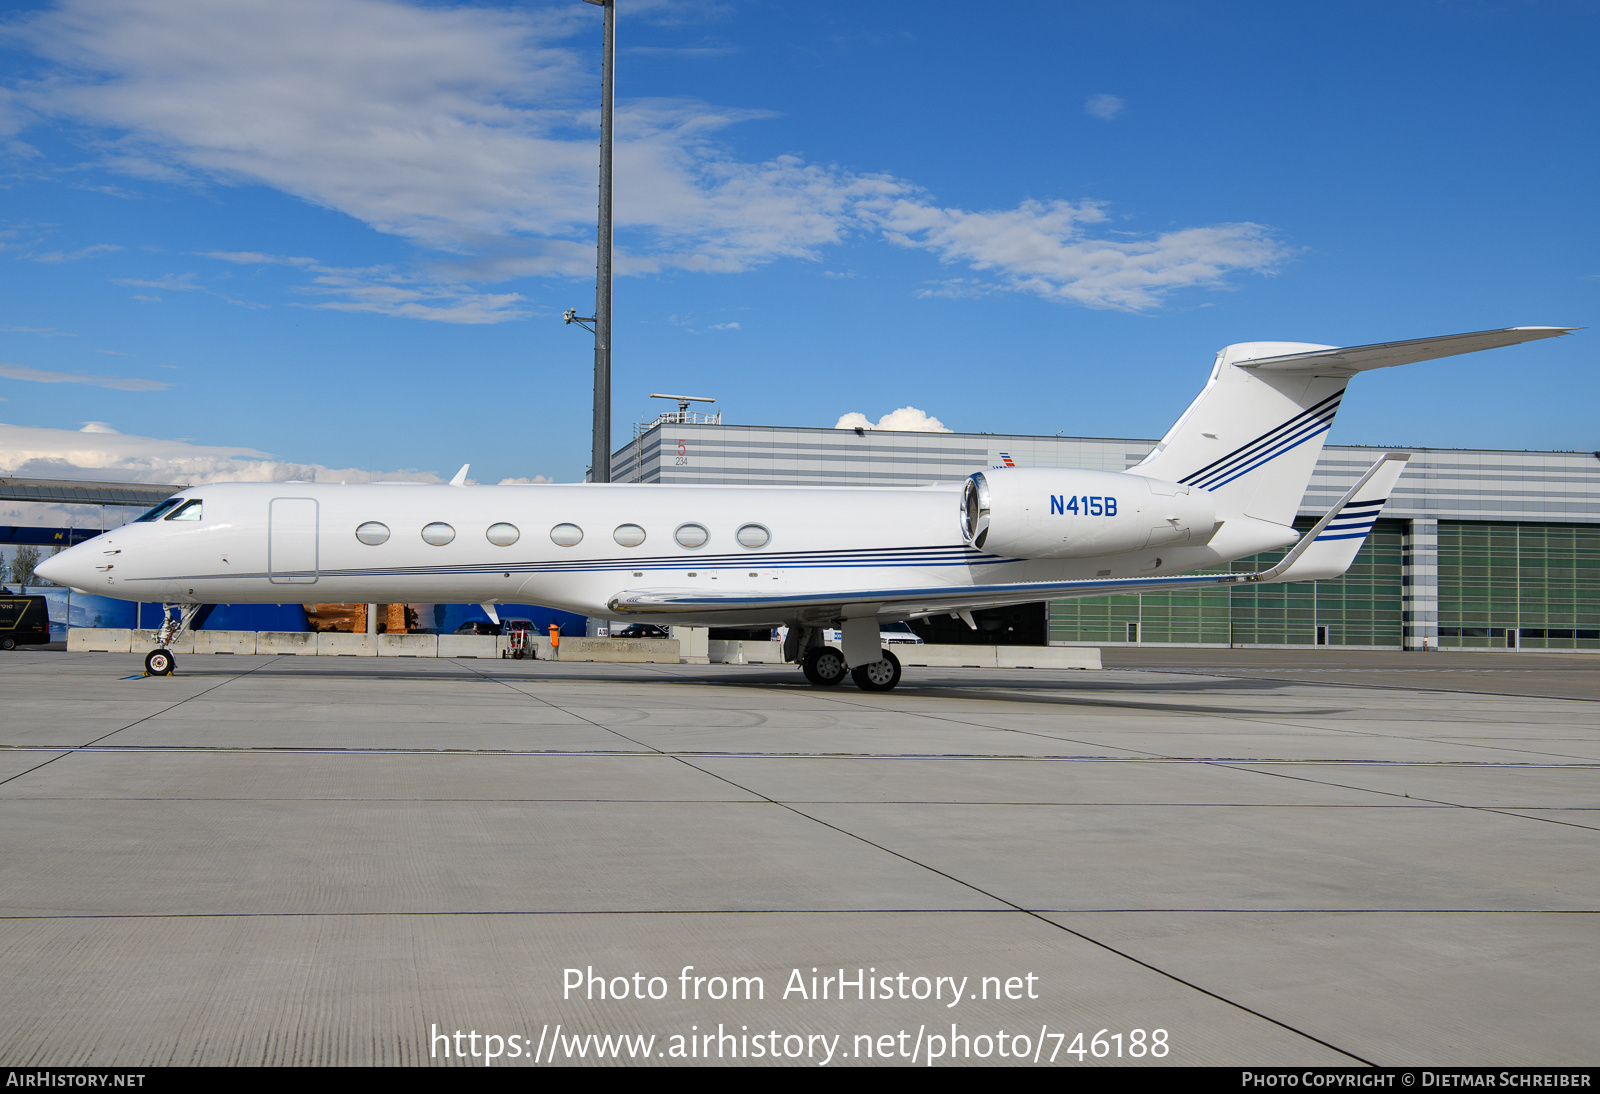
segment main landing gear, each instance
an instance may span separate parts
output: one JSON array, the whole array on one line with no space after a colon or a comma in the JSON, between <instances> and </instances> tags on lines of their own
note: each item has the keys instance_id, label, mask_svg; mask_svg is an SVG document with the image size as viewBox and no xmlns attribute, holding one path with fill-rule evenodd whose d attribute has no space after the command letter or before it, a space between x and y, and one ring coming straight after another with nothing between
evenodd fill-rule
<instances>
[{"instance_id":1,"label":"main landing gear","mask_svg":"<svg viewBox=\"0 0 1600 1094\"><path fill-rule=\"evenodd\" d=\"M863 690L872 691L890 691L901 681L902 669L897 657L887 649L883 649L883 660L856 667L851 670L852 678L856 685Z\"/></svg>"},{"instance_id":2,"label":"main landing gear","mask_svg":"<svg viewBox=\"0 0 1600 1094\"><path fill-rule=\"evenodd\" d=\"M842 682L848 671L846 663L839 650L829 647L815 647L807 652L802 666L804 674L811 683L820 686L836 686Z\"/></svg>"},{"instance_id":3,"label":"main landing gear","mask_svg":"<svg viewBox=\"0 0 1600 1094\"><path fill-rule=\"evenodd\" d=\"M882 649L883 659L849 669L841 652L831 647L815 647L806 653L802 666L805 676L813 684L826 687L838 686L848 674L860 689L870 691L888 691L897 686L902 678L902 667L895 655L887 649Z\"/></svg>"}]
</instances>

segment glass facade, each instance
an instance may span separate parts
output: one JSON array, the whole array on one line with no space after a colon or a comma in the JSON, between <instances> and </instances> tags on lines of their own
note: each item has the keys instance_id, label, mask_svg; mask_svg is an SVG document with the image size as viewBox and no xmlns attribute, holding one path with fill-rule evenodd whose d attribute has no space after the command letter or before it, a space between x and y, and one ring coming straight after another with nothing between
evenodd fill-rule
<instances>
[{"instance_id":1,"label":"glass facade","mask_svg":"<svg viewBox=\"0 0 1600 1094\"><path fill-rule=\"evenodd\" d=\"M1400 647L1402 642L1402 557L1403 521L1380 521L1344 577L1331 581L1251 586L1056 601L1049 604L1049 639L1056 642L1213 644L1220 645L1306 645ZM1233 572L1253 572L1270 567L1283 557L1284 551L1271 551L1232 563ZM1304 532L1315 522L1301 519L1295 526Z\"/></svg>"},{"instance_id":2,"label":"glass facade","mask_svg":"<svg viewBox=\"0 0 1600 1094\"><path fill-rule=\"evenodd\" d=\"M1600 527L1589 525L1439 521L1439 645L1450 648L1600 649Z\"/></svg>"}]
</instances>

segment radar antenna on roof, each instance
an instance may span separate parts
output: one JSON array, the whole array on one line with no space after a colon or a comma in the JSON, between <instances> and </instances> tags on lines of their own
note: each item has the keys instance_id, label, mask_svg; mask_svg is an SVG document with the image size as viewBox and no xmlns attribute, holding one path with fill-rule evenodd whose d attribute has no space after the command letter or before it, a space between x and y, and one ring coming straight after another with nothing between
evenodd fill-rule
<instances>
[{"instance_id":1,"label":"radar antenna on roof","mask_svg":"<svg viewBox=\"0 0 1600 1094\"><path fill-rule=\"evenodd\" d=\"M678 404L679 412L686 413L689 408L689 403L693 402L716 403L716 398L687 396L653 393L648 397L676 400Z\"/></svg>"}]
</instances>

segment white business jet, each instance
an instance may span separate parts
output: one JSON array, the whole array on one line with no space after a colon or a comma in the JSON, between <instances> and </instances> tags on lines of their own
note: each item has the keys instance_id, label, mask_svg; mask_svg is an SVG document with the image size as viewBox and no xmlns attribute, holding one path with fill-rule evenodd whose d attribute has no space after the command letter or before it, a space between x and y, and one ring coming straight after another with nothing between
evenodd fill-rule
<instances>
[{"instance_id":1,"label":"white business jet","mask_svg":"<svg viewBox=\"0 0 1600 1094\"><path fill-rule=\"evenodd\" d=\"M880 643L880 624L945 613L971 620L972 609L1127 592L1335 578L1345 572L1368 535L1410 455L1389 452L1303 537L1291 526L1348 382L1358 372L1563 335L1574 328L1524 327L1357 347L1271 342L1242 343L1222 349L1203 391L1145 460L1125 472L1005 467L974 473L965 482L909 488L597 484L468 486L464 468L450 484L222 483L188 488L135 521L57 554L36 568L48 579L84 592L175 607L157 641L169 645L203 603L446 602L535 603L583 615L667 624L789 627L784 652L815 685L836 685L848 674L864 690L892 690L902 677L898 659ZM1262 572L1194 574L1252 554L1293 545L1281 562ZM171 672L173 655L158 648L146 663L153 673ZM823 637L836 627L843 637L836 648Z\"/></svg>"}]
</instances>

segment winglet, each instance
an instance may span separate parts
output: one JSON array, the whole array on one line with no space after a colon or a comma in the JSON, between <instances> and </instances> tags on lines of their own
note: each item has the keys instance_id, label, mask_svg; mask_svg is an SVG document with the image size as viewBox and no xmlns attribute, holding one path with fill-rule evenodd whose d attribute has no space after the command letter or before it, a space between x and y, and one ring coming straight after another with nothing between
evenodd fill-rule
<instances>
[{"instance_id":1,"label":"winglet","mask_svg":"<svg viewBox=\"0 0 1600 1094\"><path fill-rule=\"evenodd\" d=\"M458 487L466 485L466 478L470 464L464 464L462 467L450 481L449 485Z\"/></svg>"},{"instance_id":2,"label":"winglet","mask_svg":"<svg viewBox=\"0 0 1600 1094\"><path fill-rule=\"evenodd\" d=\"M1336 505L1313 527L1276 566L1248 578L1256 582L1294 582L1334 578L1346 572L1374 526L1383 507L1411 455L1407 453L1387 453L1367 471Z\"/></svg>"}]
</instances>

